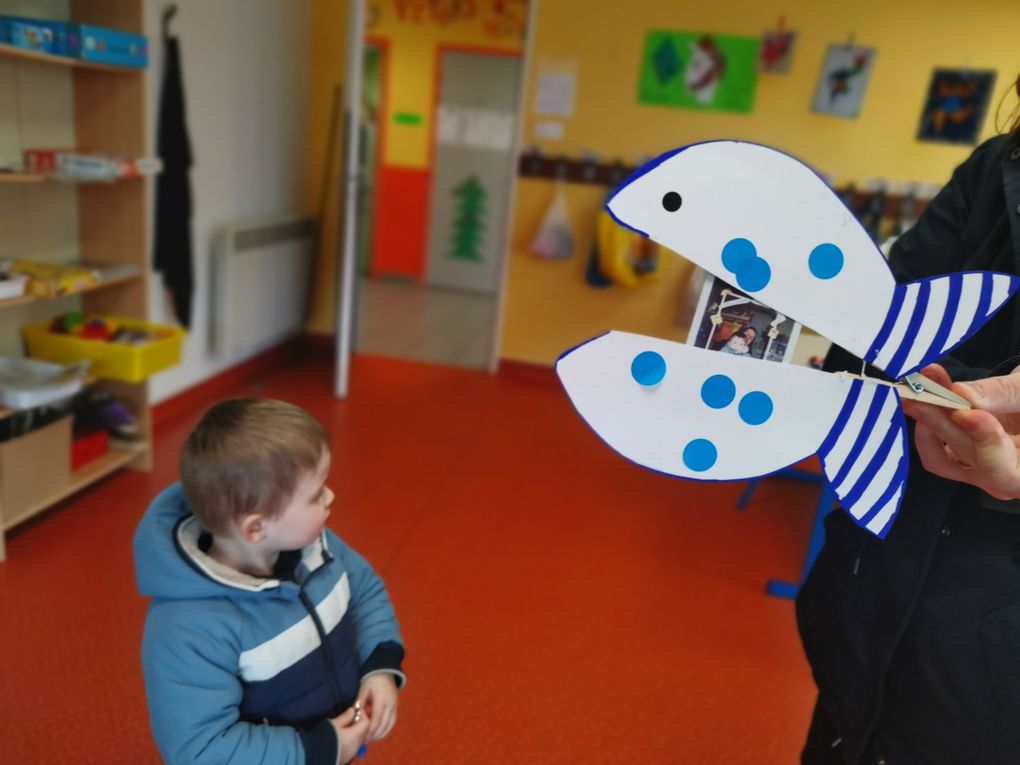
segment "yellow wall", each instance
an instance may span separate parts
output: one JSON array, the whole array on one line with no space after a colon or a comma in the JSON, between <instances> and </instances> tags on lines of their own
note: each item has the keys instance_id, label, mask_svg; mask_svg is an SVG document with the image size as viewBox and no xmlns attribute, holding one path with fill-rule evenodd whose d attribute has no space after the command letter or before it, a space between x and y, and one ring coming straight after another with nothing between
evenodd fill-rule
<instances>
[{"instance_id":1,"label":"yellow wall","mask_svg":"<svg viewBox=\"0 0 1020 765\"><path fill-rule=\"evenodd\" d=\"M320 238L316 261L311 308L308 331L318 333L330 333L334 325L339 196L339 165L340 147L333 145L334 163L327 167L329 133L334 99L339 97L338 88L342 85L345 63L347 4L336 0L316 0L312 13L312 36L306 164L305 208L322 216L319 225ZM323 182L331 178L323 201ZM340 141L340 128L335 131L334 141Z\"/></svg>"},{"instance_id":2,"label":"yellow wall","mask_svg":"<svg viewBox=\"0 0 1020 765\"><path fill-rule=\"evenodd\" d=\"M492 2L475 2L477 12L470 18L437 20L427 0L366 0L366 36L387 41L389 57L385 64L387 113L379 116L385 123L382 163L393 166L424 168L428 165L435 83L436 50L439 45L453 45L492 50L521 50L521 26L526 12L523 0L506 2L502 15L494 12ZM318 210L324 172L330 172L336 177L338 166L326 170L328 128L335 86L342 85L347 13L347 3L342 0L315 0L313 12L312 76L309 115L306 199L307 209ZM308 331L323 334L334 332L339 193L338 184L332 183L323 214L312 307ZM421 115L425 120L417 125L395 124L393 115L400 112Z\"/></svg>"},{"instance_id":3,"label":"yellow wall","mask_svg":"<svg viewBox=\"0 0 1020 765\"><path fill-rule=\"evenodd\" d=\"M859 0L849 3L792 0L781 7L790 28L798 32L790 73L759 76L754 112L747 115L642 106L635 100L645 32L654 28L756 36L777 25L777 6L750 0L682 4L648 0L540 0L523 124L525 144L536 144L551 155L592 150L607 158L621 157L629 162L691 142L713 138L740 138L774 145L800 157L842 183L873 178L942 183L969 149L913 140L931 71L935 66L997 69L999 77L983 135L993 135L997 100L1020 70L1017 36L1020 25L1020 0L977 0L965 6L957 0ZM583 276L591 229L604 192L571 184L568 199L578 246L573 259L557 263L542 262L525 252L552 194L552 183L538 180L519 181L501 352L503 358L550 364L565 349L610 328L684 340L689 306L682 306L689 269L678 257L660 282L646 288L597 290L585 286ZM812 114L810 104L827 45L844 41L854 32L857 44L877 48L877 60L858 120ZM532 127L537 118L531 111L537 67L543 57L577 62L578 88L575 115L566 121L563 141L534 140Z\"/></svg>"}]
</instances>

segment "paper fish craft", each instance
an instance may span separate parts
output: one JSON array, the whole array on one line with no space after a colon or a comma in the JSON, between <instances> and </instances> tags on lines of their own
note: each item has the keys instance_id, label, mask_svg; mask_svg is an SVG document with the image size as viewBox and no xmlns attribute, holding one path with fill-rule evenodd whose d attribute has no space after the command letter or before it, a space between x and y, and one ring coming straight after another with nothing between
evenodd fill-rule
<instances>
[{"instance_id":1,"label":"paper fish craft","mask_svg":"<svg viewBox=\"0 0 1020 765\"><path fill-rule=\"evenodd\" d=\"M616 221L656 241L723 279L734 282L757 300L806 325L898 379L934 361L978 330L1020 287L1020 278L992 272L960 273L897 284L883 256L848 209L813 170L784 153L751 143L720 141L693 145L661 156L633 174L606 204ZM639 464L672 475L703 480L735 480L770 474L818 453L828 482L856 523L884 538L902 499L907 473L906 430L897 387L880 381L716 353L655 338L611 331L562 355L556 370L578 412L613 449Z\"/></svg>"}]
</instances>

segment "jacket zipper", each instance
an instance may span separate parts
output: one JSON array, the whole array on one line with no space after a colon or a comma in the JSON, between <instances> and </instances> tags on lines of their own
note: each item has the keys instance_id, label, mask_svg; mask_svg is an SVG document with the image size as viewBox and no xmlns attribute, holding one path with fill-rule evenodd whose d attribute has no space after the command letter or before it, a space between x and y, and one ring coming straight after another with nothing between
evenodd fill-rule
<instances>
[{"instance_id":1,"label":"jacket zipper","mask_svg":"<svg viewBox=\"0 0 1020 765\"><path fill-rule=\"evenodd\" d=\"M331 692L333 696L335 713L340 713L341 695L337 686L333 666L333 655L328 643L325 631L314 605L302 587L299 593L299 597L312 619L320 638L320 643L326 667L326 672Z\"/></svg>"}]
</instances>

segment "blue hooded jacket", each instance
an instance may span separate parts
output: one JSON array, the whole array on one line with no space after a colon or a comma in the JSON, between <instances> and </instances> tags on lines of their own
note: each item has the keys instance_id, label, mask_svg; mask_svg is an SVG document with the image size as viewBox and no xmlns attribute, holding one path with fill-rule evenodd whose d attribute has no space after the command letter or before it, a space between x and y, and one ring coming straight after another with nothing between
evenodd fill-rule
<instances>
[{"instance_id":1,"label":"blue hooded jacket","mask_svg":"<svg viewBox=\"0 0 1020 765\"><path fill-rule=\"evenodd\" d=\"M400 686L406 680L400 668L404 652L396 618L382 582L366 561L327 529L315 543L301 550L282 554L276 569L281 578L263 578L243 574L215 561L203 552L208 536L200 526L179 483L158 495L143 518L133 539L138 591L153 598L147 614L142 653L147 698L155 741L165 762L260 765L332 765L354 754L339 752L338 739L329 718L340 714L355 701L362 678L378 672L392 673Z\"/></svg>"}]
</instances>

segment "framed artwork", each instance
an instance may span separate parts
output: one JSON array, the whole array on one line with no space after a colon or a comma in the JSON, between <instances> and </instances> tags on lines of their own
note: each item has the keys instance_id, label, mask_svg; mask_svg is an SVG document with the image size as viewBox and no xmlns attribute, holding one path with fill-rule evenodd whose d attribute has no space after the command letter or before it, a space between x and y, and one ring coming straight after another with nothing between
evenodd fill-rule
<instances>
[{"instance_id":1,"label":"framed artwork","mask_svg":"<svg viewBox=\"0 0 1020 765\"><path fill-rule=\"evenodd\" d=\"M928 89L918 129L917 140L977 145L994 86L997 72L990 70L981 71L952 69L936 69L933 73Z\"/></svg>"},{"instance_id":2,"label":"framed artwork","mask_svg":"<svg viewBox=\"0 0 1020 765\"><path fill-rule=\"evenodd\" d=\"M814 112L847 118L855 118L859 115L876 56L876 49L844 44L831 44L826 54L812 104Z\"/></svg>"},{"instance_id":3,"label":"framed artwork","mask_svg":"<svg viewBox=\"0 0 1020 765\"><path fill-rule=\"evenodd\" d=\"M763 33L761 44L759 60L759 71L766 73L788 73L790 69L796 36L795 31L781 27Z\"/></svg>"},{"instance_id":4,"label":"framed artwork","mask_svg":"<svg viewBox=\"0 0 1020 765\"><path fill-rule=\"evenodd\" d=\"M638 98L641 103L682 108L748 113L752 111L757 81L757 71L760 42L758 38L656 30L649 32L646 38L641 67Z\"/></svg>"}]
</instances>

